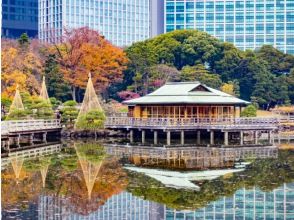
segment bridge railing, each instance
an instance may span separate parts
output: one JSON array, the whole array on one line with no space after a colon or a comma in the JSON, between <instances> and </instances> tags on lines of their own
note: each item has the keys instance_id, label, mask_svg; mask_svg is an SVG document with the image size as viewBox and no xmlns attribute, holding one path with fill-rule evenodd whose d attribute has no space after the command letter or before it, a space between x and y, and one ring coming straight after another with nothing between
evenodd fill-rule
<instances>
[{"instance_id":1,"label":"bridge railing","mask_svg":"<svg viewBox=\"0 0 294 220\"><path fill-rule=\"evenodd\" d=\"M12 132L28 131L39 130L50 129L59 128L61 127L60 120L56 119L33 119L31 120L20 120L2 121L1 124L1 133L2 135L5 134Z\"/></svg>"},{"instance_id":2,"label":"bridge railing","mask_svg":"<svg viewBox=\"0 0 294 220\"><path fill-rule=\"evenodd\" d=\"M250 126L254 125L258 126L269 125L277 125L280 121L276 118L259 118L255 117L249 118L216 118L218 119L210 118L184 118L180 119L170 118L143 118L121 117L108 117L105 123L105 127L118 126L143 127L184 127L204 125L219 125L228 127L233 126L246 126L246 125Z\"/></svg>"}]
</instances>

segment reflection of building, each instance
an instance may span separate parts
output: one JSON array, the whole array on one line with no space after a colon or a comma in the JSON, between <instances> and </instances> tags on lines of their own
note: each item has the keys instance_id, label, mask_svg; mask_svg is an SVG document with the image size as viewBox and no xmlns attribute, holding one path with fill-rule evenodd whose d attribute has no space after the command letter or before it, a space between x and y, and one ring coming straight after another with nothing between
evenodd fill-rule
<instances>
[{"instance_id":1,"label":"reflection of building","mask_svg":"<svg viewBox=\"0 0 294 220\"><path fill-rule=\"evenodd\" d=\"M233 43L239 48L243 50L250 49L254 49L266 44L272 45L282 51L289 53L294 54L294 4L293 0L278 1L236 0L219 1L215 0L194 0L189 1L179 0L165 0L165 13L164 32L168 32L177 29L195 29L206 32L224 41Z\"/></svg>"},{"instance_id":2,"label":"reflection of building","mask_svg":"<svg viewBox=\"0 0 294 220\"><path fill-rule=\"evenodd\" d=\"M40 0L39 13L39 38L44 41L49 42L58 41L66 29L82 27L86 26L90 28L98 31L114 44L118 46L125 46L137 41L144 40L150 37L151 33L150 10L151 4L150 0L127 0L123 1L119 0L103 0L87 1L81 0L69 1L55 0L57 1ZM160 6L154 3L158 0L152 0L152 8L155 9ZM157 34L158 28L152 28L153 35Z\"/></svg>"},{"instance_id":3,"label":"reflection of building","mask_svg":"<svg viewBox=\"0 0 294 220\"><path fill-rule=\"evenodd\" d=\"M226 219L294 219L294 183L286 184L276 189L271 192L263 192L260 190L255 188L251 189L240 189L231 197L225 197L209 204L204 208L199 209L195 211L179 211L167 208L165 208L165 219L169 220L172 219L219 219L217 220Z\"/></svg>"},{"instance_id":4,"label":"reflection of building","mask_svg":"<svg viewBox=\"0 0 294 220\"><path fill-rule=\"evenodd\" d=\"M22 33L27 33L31 37L36 37L38 33L38 0L23 1L11 0L2 0L2 37L14 38L18 38Z\"/></svg>"},{"instance_id":5,"label":"reflection of building","mask_svg":"<svg viewBox=\"0 0 294 220\"><path fill-rule=\"evenodd\" d=\"M123 192L123 193L113 196L103 205L96 211L86 216L75 213L67 204L66 198L59 197L45 196L40 196L39 201L39 210L38 219L55 219L84 220L88 219L103 220L107 219L112 220L124 220L135 219L146 220L161 219L160 214L162 217L163 213L159 213L159 207L163 212L162 206L150 201L146 201L127 192Z\"/></svg>"}]
</instances>

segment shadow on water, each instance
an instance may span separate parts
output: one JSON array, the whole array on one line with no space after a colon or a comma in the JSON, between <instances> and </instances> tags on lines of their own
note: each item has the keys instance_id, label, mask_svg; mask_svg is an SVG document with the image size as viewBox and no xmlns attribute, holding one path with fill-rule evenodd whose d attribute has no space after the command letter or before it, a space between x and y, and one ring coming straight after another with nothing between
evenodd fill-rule
<instances>
[{"instance_id":1,"label":"shadow on water","mask_svg":"<svg viewBox=\"0 0 294 220\"><path fill-rule=\"evenodd\" d=\"M278 216L293 218L294 202L294 151L278 151L270 148L263 151L226 150L193 148L177 149L147 148L141 147L135 148L104 145L96 141L86 140L45 146L38 149L12 153L2 160L2 195L1 199L3 219L46 219L53 216L66 219L70 218L82 219L86 218L101 219L186 219L197 217L200 219L214 217L218 219L230 219L230 216L252 218L274 213Z\"/></svg>"}]
</instances>

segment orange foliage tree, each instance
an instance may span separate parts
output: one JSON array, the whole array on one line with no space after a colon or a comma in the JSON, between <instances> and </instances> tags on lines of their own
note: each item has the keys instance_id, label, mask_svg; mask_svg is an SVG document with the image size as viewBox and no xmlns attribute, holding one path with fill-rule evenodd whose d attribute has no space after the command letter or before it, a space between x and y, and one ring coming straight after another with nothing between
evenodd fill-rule
<instances>
[{"instance_id":1,"label":"orange foliage tree","mask_svg":"<svg viewBox=\"0 0 294 220\"><path fill-rule=\"evenodd\" d=\"M64 78L71 84L73 100L76 100L76 91L80 88L85 88L87 81L89 72L91 72L94 85L97 90L101 92L107 88L111 84L120 81L122 78L122 72L126 67L128 60L122 49L114 46L96 31L90 29L86 27L75 29L66 32L60 43L56 44L52 48L52 52L56 55L58 63L59 63L61 72L64 74Z\"/></svg>"}]
</instances>

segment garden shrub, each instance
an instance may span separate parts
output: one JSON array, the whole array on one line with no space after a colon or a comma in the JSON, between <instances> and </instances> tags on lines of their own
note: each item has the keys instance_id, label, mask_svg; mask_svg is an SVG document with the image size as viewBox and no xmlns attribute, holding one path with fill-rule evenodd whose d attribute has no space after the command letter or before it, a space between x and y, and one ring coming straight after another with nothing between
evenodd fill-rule
<instances>
[{"instance_id":1,"label":"garden shrub","mask_svg":"<svg viewBox=\"0 0 294 220\"><path fill-rule=\"evenodd\" d=\"M90 130L95 130L100 129L104 127L105 116L103 111L96 110L92 110L85 114L80 116L79 120L77 121L76 126L77 129Z\"/></svg>"},{"instance_id":2,"label":"garden shrub","mask_svg":"<svg viewBox=\"0 0 294 220\"><path fill-rule=\"evenodd\" d=\"M71 101L66 101L63 105L63 109L61 111L61 121L67 125L67 126L72 127L73 127L75 119L77 118L78 114L79 110L78 112L77 106L76 108L77 103L76 101L70 100Z\"/></svg>"},{"instance_id":3,"label":"garden shrub","mask_svg":"<svg viewBox=\"0 0 294 220\"><path fill-rule=\"evenodd\" d=\"M257 113L257 108L253 105L248 105L241 113L241 117L256 117Z\"/></svg>"}]
</instances>

